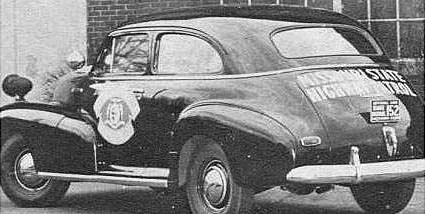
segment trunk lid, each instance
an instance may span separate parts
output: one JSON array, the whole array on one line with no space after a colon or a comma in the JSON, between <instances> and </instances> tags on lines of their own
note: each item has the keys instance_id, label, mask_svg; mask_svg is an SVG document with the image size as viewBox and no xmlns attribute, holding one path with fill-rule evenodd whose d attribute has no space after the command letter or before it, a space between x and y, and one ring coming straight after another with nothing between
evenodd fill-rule
<instances>
[{"instance_id":1,"label":"trunk lid","mask_svg":"<svg viewBox=\"0 0 425 214\"><path fill-rule=\"evenodd\" d=\"M366 67L360 68L325 69L307 71L297 76L297 83L310 100L327 131L331 146L331 155L334 163L348 163L350 146L359 146L361 161L366 162L393 159L397 157L409 155L410 141L409 141L411 129L417 129L422 127L414 127L418 122L416 117L423 118L423 113L418 96L403 76L391 69Z\"/></svg>"}]
</instances>

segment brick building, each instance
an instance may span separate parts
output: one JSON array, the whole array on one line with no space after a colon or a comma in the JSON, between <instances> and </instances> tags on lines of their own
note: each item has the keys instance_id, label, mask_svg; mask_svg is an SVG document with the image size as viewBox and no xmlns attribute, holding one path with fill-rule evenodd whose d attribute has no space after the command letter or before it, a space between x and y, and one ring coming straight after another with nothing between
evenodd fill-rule
<instances>
[{"instance_id":1,"label":"brick building","mask_svg":"<svg viewBox=\"0 0 425 214\"><path fill-rule=\"evenodd\" d=\"M134 18L142 14L173 8L194 6L213 5L220 5L279 4L294 5L328 9L344 13L360 21L377 35L387 52L396 64L399 65L404 72L410 74L416 74L423 69L424 47L424 5L423 0L309 0L87 0L87 16L88 20L87 35L89 61L93 60L94 53L96 53L96 48L102 40L106 33L113 29L121 23Z\"/></svg>"}]
</instances>

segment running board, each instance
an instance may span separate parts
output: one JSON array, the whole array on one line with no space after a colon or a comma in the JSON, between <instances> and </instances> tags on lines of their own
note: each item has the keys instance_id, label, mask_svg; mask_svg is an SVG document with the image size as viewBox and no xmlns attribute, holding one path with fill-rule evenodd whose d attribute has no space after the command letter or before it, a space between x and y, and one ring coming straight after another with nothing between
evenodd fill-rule
<instances>
[{"instance_id":1,"label":"running board","mask_svg":"<svg viewBox=\"0 0 425 214\"><path fill-rule=\"evenodd\" d=\"M72 181L93 182L106 183L133 186L143 186L163 188L168 188L168 182L167 178L160 179L156 178L155 179L151 178L145 178L123 177L114 176L98 175L91 175L73 174L59 173L41 172L37 172L37 175L43 178L46 178L58 180Z\"/></svg>"},{"instance_id":2,"label":"running board","mask_svg":"<svg viewBox=\"0 0 425 214\"><path fill-rule=\"evenodd\" d=\"M136 167L132 167L113 165L108 166L115 171L110 170L108 171L99 171L100 174L104 174L122 176L142 177L147 178L168 178L171 171L167 168L152 168Z\"/></svg>"}]
</instances>

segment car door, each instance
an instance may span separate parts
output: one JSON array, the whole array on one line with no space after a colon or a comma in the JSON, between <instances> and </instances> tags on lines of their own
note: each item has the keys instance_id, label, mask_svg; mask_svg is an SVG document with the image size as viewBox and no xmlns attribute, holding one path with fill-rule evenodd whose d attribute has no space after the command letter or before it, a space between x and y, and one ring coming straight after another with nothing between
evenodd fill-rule
<instances>
[{"instance_id":1,"label":"car door","mask_svg":"<svg viewBox=\"0 0 425 214\"><path fill-rule=\"evenodd\" d=\"M181 111L186 107L195 101L203 98L202 91L196 90L202 82L192 77L217 74L223 72L223 66L221 58L218 51L210 44L198 34L177 29L168 30L168 29L155 31L153 46L152 70L151 75L145 76L131 83L131 87L144 89L140 107L142 112L139 114L140 122L140 132L146 140L144 144L146 150L149 150L149 155L146 156L146 163L150 166L167 166L170 153L174 151L172 139L172 133L173 127Z\"/></svg>"},{"instance_id":2,"label":"car door","mask_svg":"<svg viewBox=\"0 0 425 214\"><path fill-rule=\"evenodd\" d=\"M151 158L152 148L146 136L150 130L143 121L149 121L149 113L143 106L149 104L149 99L143 96L146 87L129 87L133 77L138 77L150 74L151 32L135 30L125 32L119 31L112 33L101 51L96 64L92 71L96 83L90 86L96 90L96 94L92 111L98 121L98 131L102 139L96 146L96 155L98 171L103 172L121 171L124 167L144 167Z\"/></svg>"},{"instance_id":3,"label":"car door","mask_svg":"<svg viewBox=\"0 0 425 214\"><path fill-rule=\"evenodd\" d=\"M193 87L200 82L195 79L182 81L182 76L207 75L221 73L223 69L223 64L218 52L205 40L193 33L174 29L170 30L155 29L150 31L118 31L111 34L110 48L106 47L98 58L99 63L92 71L96 77L94 79L97 83L92 85L97 94L93 109L95 116L98 120L98 130L104 141L96 146L96 156L100 172L128 169L128 167L168 167L169 154L173 149L171 140L172 128L181 110L190 104L190 96L200 98L199 92L194 92Z\"/></svg>"}]
</instances>

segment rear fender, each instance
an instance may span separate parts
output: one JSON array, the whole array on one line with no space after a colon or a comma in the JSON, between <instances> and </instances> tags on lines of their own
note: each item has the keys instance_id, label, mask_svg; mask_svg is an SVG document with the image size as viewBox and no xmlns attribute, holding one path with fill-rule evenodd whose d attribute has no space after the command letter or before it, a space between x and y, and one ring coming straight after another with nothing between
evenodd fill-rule
<instances>
[{"instance_id":1,"label":"rear fender","mask_svg":"<svg viewBox=\"0 0 425 214\"><path fill-rule=\"evenodd\" d=\"M180 145L175 151L180 151L178 169L178 185L183 186L186 182L188 169L191 159L195 153L198 146L204 142L208 142L205 137L213 140L221 145L227 155L232 171L233 176L240 185L250 186L258 189L272 187L281 184L285 179L285 175L293 166L295 139L294 135L284 126L267 115L248 109L235 106L215 104L208 104L194 107L182 112L175 127L174 134L176 141Z\"/></svg>"}]
</instances>

